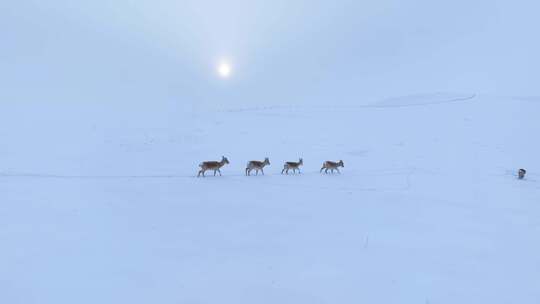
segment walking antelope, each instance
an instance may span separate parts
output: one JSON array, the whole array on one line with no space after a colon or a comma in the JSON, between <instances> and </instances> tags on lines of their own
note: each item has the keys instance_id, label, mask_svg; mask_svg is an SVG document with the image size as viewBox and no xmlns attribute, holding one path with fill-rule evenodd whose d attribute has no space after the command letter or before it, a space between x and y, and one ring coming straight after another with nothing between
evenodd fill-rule
<instances>
[{"instance_id":1,"label":"walking antelope","mask_svg":"<svg viewBox=\"0 0 540 304\"><path fill-rule=\"evenodd\" d=\"M524 179L526 172L526 170L524 169L519 169L518 174L518 178L520 179Z\"/></svg>"},{"instance_id":2,"label":"walking antelope","mask_svg":"<svg viewBox=\"0 0 540 304\"><path fill-rule=\"evenodd\" d=\"M299 162L286 162L282 171L281 174L285 173L288 174L289 170L293 169L293 174L294 172L295 174L297 169L300 174L300 170L299 167L303 165L303 159L301 158L300 157Z\"/></svg>"},{"instance_id":3,"label":"walking antelope","mask_svg":"<svg viewBox=\"0 0 540 304\"><path fill-rule=\"evenodd\" d=\"M332 172L333 174L335 169L339 174L340 172L338 168L340 167L344 167L344 164L342 160L338 161L340 162L326 161L324 162L321 169L320 168L320 172L325 171L325 174L328 173L328 170L331 170L331 174Z\"/></svg>"},{"instance_id":4,"label":"walking antelope","mask_svg":"<svg viewBox=\"0 0 540 304\"><path fill-rule=\"evenodd\" d=\"M258 175L259 169L262 173L262 175L264 175L264 171L263 169L266 165L270 165L269 158L265 158L264 161L249 161L247 164L245 171L246 171L246 175L249 176L252 170L256 170L256 175Z\"/></svg>"},{"instance_id":5,"label":"walking antelope","mask_svg":"<svg viewBox=\"0 0 540 304\"><path fill-rule=\"evenodd\" d=\"M197 177L198 177L202 174L203 177L205 177L205 172L208 170L212 170L214 171L214 175L215 177L217 171L221 177L221 173L220 168L229 163L228 159L226 157L222 156L222 160L220 161L206 161L199 164L200 170L198 173Z\"/></svg>"}]
</instances>

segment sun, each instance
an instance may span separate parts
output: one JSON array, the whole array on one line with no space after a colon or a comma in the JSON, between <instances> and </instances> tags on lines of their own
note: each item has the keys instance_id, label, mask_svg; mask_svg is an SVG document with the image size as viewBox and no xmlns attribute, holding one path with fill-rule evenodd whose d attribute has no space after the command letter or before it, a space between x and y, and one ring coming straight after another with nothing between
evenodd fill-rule
<instances>
[{"instance_id":1,"label":"sun","mask_svg":"<svg viewBox=\"0 0 540 304\"><path fill-rule=\"evenodd\" d=\"M217 71L220 77L224 78L228 78L231 74L232 70L232 68L230 64L226 62L222 62L218 65L217 70Z\"/></svg>"}]
</instances>

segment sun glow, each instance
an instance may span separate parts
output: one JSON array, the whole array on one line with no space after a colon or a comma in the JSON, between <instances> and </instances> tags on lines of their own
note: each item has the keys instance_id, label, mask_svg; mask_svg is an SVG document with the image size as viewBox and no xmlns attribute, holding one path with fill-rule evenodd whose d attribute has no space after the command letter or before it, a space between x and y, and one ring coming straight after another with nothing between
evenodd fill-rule
<instances>
[{"instance_id":1,"label":"sun glow","mask_svg":"<svg viewBox=\"0 0 540 304\"><path fill-rule=\"evenodd\" d=\"M218 65L217 70L217 71L220 77L224 78L228 78L231 75L232 69L230 64L226 62L222 62Z\"/></svg>"}]
</instances>

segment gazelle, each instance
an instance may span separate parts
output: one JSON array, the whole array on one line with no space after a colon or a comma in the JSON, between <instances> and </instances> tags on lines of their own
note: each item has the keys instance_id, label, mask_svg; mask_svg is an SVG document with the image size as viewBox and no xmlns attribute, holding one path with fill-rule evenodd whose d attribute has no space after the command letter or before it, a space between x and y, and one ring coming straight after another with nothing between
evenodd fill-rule
<instances>
[{"instance_id":1,"label":"gazelle","mask_svg":"<svg viewBox=\"0 0 540 304\"><path fill-rule=\"evenodd\" d=\"M326 161L324 162L320 171L321 173L324 169L325 170L325 174L328 173L328 170L331 170L331 174L332 172L333 174L335 169L339 174L340 172L338 168L340 167L344 167L344 164L342 160L338 161L340 162Z\"/></svg>"},{"instance_id":2,"label":"gazelle","mask_svg":"<svg viewBox=\"0 0 540 304\"><path fill-rule=\"evenodd\" d=\"M264 171L263 169L266 165L270 165L270 163L269 158L265 158L264 161L249 161L247 164L245 171L246 171L246 175L249 176L252 170L256 170L256 175L258 175L259 169L262 173L262 175L264 175Z\"/></svg>"},{"instance_id":3,"label":"gazelle","mask_svg":"<svg viewBox=\"0 0 540 304\"><path fill-rule=\"evenodd\" d=\"M222 156L222 160L220 161L206 161L199 164L200 170L198 173L197 177L198 177L202 174L203 177L205 177L205 172L208 170L212 170L214 171L214 175L215 177L217 171L221 177L221 173L220 168L229 163L228 159L226 157Z\"/></svg>"},{"instance_id":4,"label":"gazelle","mask_svg":"<svg viewBox=\"0 0 540 304\"><path fill-rule=\"evenodd\" d=\"M300 170L299 167L303 165L303 159L301 158L300 157L299 162L286 162L282 171L281 174L285 173L288 174L289 170L293 169L293 174L294 172L295 174L297 169L300 174Z\"/></svg>"},{"instance_id":5,"label":"gazelle","mask_svg":"<svg viewBox=\"0 0 540 304\"><path fill-rule=\"evenodd\" d=\"M518 179L524 179L526 172L526 170L524 169L519 169L518 174Z\"/></svg>"}]
</instances>

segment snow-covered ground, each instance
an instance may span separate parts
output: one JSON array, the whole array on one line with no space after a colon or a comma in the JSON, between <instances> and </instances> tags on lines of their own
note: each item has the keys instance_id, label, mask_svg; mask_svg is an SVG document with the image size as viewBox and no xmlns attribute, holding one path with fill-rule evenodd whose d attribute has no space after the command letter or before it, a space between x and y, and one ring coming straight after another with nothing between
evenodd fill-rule
<instances>
[{"instance_id":1,"label":"snow-covered ground","mask_svg":"<svg viewBox=\"0 0 540 304\"><path fill-rule=\"evenodd\" d=\"M540 130L540 98L530 97L503 97L466 93L426 93L348 105L344 103L282 105L179 107L161 104L151 107L64 103L32 104L2 104L0 116L0 303L273 303L538 303L540 296L540 149L536 136ZM195 178L200 160L218 160L223 154L231 161L220 177ZM247 160L271 158L265 176L243 176ZM318 174L323 160L342 160L346 163L341 175ZM305 159L301 175L280 175L284 160ZM525 180L516 180L516 170L522 167L529 171Z\"/></svg>"}]
</instances>

